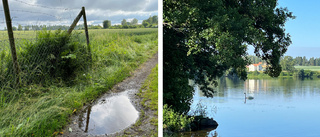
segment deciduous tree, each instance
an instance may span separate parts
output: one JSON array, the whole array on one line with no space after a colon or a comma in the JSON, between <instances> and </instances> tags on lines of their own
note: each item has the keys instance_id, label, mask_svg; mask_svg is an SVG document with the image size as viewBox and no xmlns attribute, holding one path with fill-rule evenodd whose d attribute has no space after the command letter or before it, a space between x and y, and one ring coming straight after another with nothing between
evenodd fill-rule
<instances>
[{"instance_id":1,"label":"deciduous tree","mask_svg":"<svg viewBox=\"0 0 320 137\"><path fill-rule=\"evenodd\" d=\"M121 25L124 25L122 26L127 25L127 22L124 18L121 22Z\"/></svg>"},{"instance_id":2,"label":"deciduous tree","mask_svg":"<svg viewBox=\"0 0 320 137\"><path fill-rule=\"evenodd\" d=\"M294 72L295 69L294 66L296 63L294 59L292 58L294 57L289 56L285 56L280 62L282 69L282 70L292 72Z\"/></svg>"},{"instance_id":3,"label":"deciduous tree","mask_svg":"<svg viewBox=\"0 0 320 137\"><path fill-rule=\"evenodd\" d=\"M137 25L138 23L138 19L134 18L131 22L132 25Z\"/></svg>"},{"instance_id":4,"label":"deciduous tree","mask_svg":"<svg viewBox=\"0 0 320 137\"><path fill-rule=\"evenodd\" d=\"M23 29L21 25L19 23L18 27L18 31L22 31Z\"/></svg>"},{"instance_id":5,"label":"deciduous tree","mask_svg":"<svg viewBox=\"0 0 320 137\"><path fill-rule=\"evenodd\" d=\"M103 23L103 28L107 28L111 27L111 21L109 20L104 20Z\"/></svg>"},{"instance_id":6,"label":"deciduous tree","mask_svg":"<svg viewBox=\"0 0 320 137\"><path fill-rule=\"evenodd\" d=\"M169 105L175 110L184 113L188 112L194 89L188 85L188 80L191 79L200 86L205 95L211 97L214 90L207 85L218 85L215 79L223 75L226 70L233 68L239 77L243 80L247 78L246 66L249 62L246 51L248 46L253 46L255 55L266 61L268 65L266 73L273 77L277 77L281 71L281 67L279 63L280 57L287 51L287 47L291 44L290 35L285 33L284 25L287 20L295 17L285 8L277 8L277 0L174 0L164 0L164 10L163 8L164 24L163 29L164 33L163 37L164 75L164 103Z\"/></svg>"}]
</instances>

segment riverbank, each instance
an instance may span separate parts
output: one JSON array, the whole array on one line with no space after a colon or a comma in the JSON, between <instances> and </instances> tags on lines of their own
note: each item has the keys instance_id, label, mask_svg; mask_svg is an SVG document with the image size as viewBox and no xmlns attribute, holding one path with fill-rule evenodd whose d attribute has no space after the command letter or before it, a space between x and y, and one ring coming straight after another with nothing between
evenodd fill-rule
<instances>
[{"instance_id":1,"label":"riverbank","mask_svg":"<svg viewBox=\"0 0 320 137\"><path fill-rule=\"evenodd\" d=\"M193 112L192 116L187 115L176 112L165 104L164 106L163 113L163 134L165 137L168 136L179 136L184 135L184 133L202 130L205 129L216 129L218 125L218 124L213 118L205 117L206 113L205 111L206 107L202 106L202 108L200 103L197 108Z\"/></svg>"},{"instance_id":2,"label":"riverbank","mask_svg":"<svg viewBox=\"0 0 320 137\"><path fill-rule=\"evenodd\" d=\"M296 70L293 72L282 71L278 77L281 78L304 78L319 79L320 77L320 72L318 71L307 70L299 69L301 70ZM249 79L263 78L266 79L271 78L273 78L269 76L269 75L262 72L254 71L256 72L250 72L246 73L249 75L247 75Z\"/></svg>"}]
</instances>

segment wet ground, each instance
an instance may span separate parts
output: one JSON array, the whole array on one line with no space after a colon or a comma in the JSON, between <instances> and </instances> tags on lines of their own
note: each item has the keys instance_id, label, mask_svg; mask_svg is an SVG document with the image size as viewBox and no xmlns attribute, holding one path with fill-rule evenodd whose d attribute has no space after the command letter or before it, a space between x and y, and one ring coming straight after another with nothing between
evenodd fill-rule
<instances>
[{"instance_id":1,"label":"wet ground","mask_svg":"<svg viewBox=\"0 0 320 137\"><path fill-rule=\"evenodd\" d=\"M133 90L123 92L114 94L112 94L106 98L102 98L99 102L98 100L99 103L92 106L91 105L87 106L86 111L86 113L81 113L79 117L78 122L79 128L80 128L86 133L93 135L99 135L116 133L116 132L124 129L134 123L138 118L138 112L135 108L130 101L128 94L128 92L133 92ZM105 126L107 125L113 125L111 126Z\"/></svg>"},{"instance_id":2,"label":"wet ground","mask_svg":"<svg viewBox=\"0 0 320 137\"><path fill-rule=\"evenodd\" d=\"M147 135L151 130L155 130L153 126L147 123L153 116L155 112L147 110L140 105L142 99L136 95L142 84L150 73L152 68L155 67L158 62L158 54L155 54L152 58L142 65L134 72L133 72L132 76L114 86L110 91L106 92L106 94L99 98L94 102L83 107L82 111L77 115L73 116L71 119L71 124L66 127L62 136L78 137L91 136L112 136L131 135L138 136ZM133 126L137 119L146 124L142 124L138 126ZM145 116L143 118L139 118L139 113L143 112Z\"/></svg>"}]
</instances>

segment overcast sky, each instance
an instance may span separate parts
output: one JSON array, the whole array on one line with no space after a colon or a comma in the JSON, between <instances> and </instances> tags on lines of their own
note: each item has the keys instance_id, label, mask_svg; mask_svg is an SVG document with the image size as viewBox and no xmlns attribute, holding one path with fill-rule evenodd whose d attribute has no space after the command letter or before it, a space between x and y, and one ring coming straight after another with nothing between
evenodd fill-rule
<instances>
[{"instance_id":1,"label":"overcast sky","mask_svg":"<svg viewBox=\"0 0 320 137\"><path fill-rule=\"evenodd\" d=\"M42 25L70 25L74 19L80 11L83 5L86 9L86 13L88 24L92 24L96 25L98 24L102 24L103 20L111 20L112 25L121 23L122 19L126 19L128 22L134 18L138 19L140 23L151 16L158 15L158 0L8 0L9 4L10 12L13 26L18 26L18 24L24 25L31 25L35 24ZM2 2L0 2L0 30L4 29L5 25L5 19Z\"/></svg>"}]
</instances>

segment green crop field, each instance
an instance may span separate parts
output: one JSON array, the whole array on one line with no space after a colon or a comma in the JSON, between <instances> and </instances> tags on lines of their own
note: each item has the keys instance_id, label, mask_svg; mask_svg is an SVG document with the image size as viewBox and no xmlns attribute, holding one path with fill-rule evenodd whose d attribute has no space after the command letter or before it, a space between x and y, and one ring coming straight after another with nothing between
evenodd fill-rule
<instances>
[{"instance_id":1,"label":"green crop field","mask_svg":"<svg viewBox=\"0 0 320 137\"><path fill-rule=\"evenodd\" d=\"M156 29L111 29L89 30L90 44L89 49L86 44L85 35L82 30L75 31L73 37L67 37L64 32L54 31L20 31L14 31L17 50L18 60L20 67L20 84L18 88L14 86L14 80L12 68L12 61L5 31L0 32L1 37L0 42L0 129L0 136L54 136L61 132L63 127L67 125L70 116L78 111L84 104L89 103L112 88L115 84L123 80L127 77L140 65L157 52L158 38L158 33Z\"/></svg>"},{"instance_id":2,"label":"green crop field","mask_svg":"<svg viewBox=\"0 0 320 137\"><path fill-rule=\"evenodd\" d=\"M320 71L320 66L293 66L297 69L300 70L301 69L315 71Z\"/></svg>"}]
</instances>

